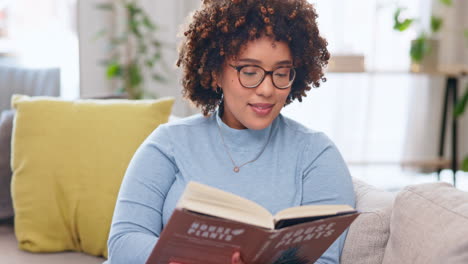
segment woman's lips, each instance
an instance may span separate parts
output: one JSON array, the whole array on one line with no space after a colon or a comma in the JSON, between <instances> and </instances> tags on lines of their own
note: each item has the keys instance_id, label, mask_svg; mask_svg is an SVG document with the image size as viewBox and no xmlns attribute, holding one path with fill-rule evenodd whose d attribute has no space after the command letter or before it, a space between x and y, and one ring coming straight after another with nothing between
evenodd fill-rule
<instances>
[{"instance_id":1,"label":"woman's lips","mask_svg":"<svg viewBox=\"0 0 468 264\"><path fill-rule=\"evenodd\" d=\"M263 116L268 115L272 110L274 105L272 104L249 104L249 105L254 112L258 115Z\"/></svg>"}]
</instances>

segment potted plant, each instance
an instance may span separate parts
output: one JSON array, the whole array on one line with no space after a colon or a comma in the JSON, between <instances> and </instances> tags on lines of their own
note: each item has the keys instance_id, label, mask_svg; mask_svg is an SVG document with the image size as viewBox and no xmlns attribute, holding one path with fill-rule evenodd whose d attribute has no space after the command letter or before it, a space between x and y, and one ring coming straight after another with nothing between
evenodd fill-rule
<instances>
[{"instance_id":1,"label":"potted plant","mask_svg":"<svg viewBox=\"0 0 468 264\"><path fill-rule=\"evenodd\" d=\"M414 72L426 72L437 71L438 61L438 52L439 46L438 39L434 37L441 29L444 22L442 18L432 14L430 24L430 32L421 31L416 39L412 40L410 51L411 63L412 61L411 70ZM405 8L399 7L394 11L394 29L400 32L406 31L409 28L418 20L414 18L406 18L402 19L401 15ZM459 98L455 107L454 118L460 118L466 110L468 102L468 84L461 98ZM468 172L468 156L466 156L462 162L461 166L461 170ZM445 6L452 6L453 2L452 0L437 0ZM466 41L466 45L468 48L468 29L465 29L463 33Z\"/></svg>"},{"instance_id":2,"label":"potted plant","mask_svg":"<svg viewBox=\"0 0 468 264\"><path fill-rule=\"evenodd\" d=\"M437 71L438 61L439 42L436 36L443 26L443 19L440 17L432 14L430 19L430 31L420 30L416 39L412 40L410 49L411 67L411 71L416 72L432 72ZM409 18L401 19L402 13L407 8L399 7L394 11L394 29L401 32L405 31L418 21L416 18ZM452 0L438 0L443 4L447 6L452 6Z\"/></svg>"},{"instance_id":3,"label":"potted plant","mask_svg":"<svg viewBox=\"0 0 468 264\"><path fill-rule=\"evenodd\" d=\"M103 61L108 79L115 80L119 88L118 91L124 94L130 99L156 98L156 95L149 92L144 88L145 80L145 76L149 73L154 80L161 82L165 81L164 77L155 70L155 65L165 66L162 60L162 52L163 44L155 38L155 33L158 28L141 6L137 0L113 0L109 2L98 4L97 8L107 12L111 12L114 23L110 29L103 29L97 34L97 38L106 37L109 41L109 59Z\"/></svg>"},{"instance_id":4,"label":"potted plant","mask_svg":"<svg viewBox=\"0 0 468 264\"><path fill-rule=\"evenodd\" d=\"M468 103L468 84L465 89L465 91L463 95L459 100L455 108L454 114L454 118L459 118L463 115L466 110L466 107ZM467 155L462 162L461 166L461 170L468 172L468 155Z\"/></svg>"},{"instance_id":5,"label":"potted plant","mask_svg":"<svg viewBox=\"0 0 468 264\"><path fill-rule=\"evenodd\" d=\"M458 101L454 111L455 117L456 118L458 118L462 116L466 109L468 102L468 84L466 85L465 91L463 95L459 101ZM462 162L461 169L466 172L468 172L468 153L467 155ZM468 46L468 29L465 29L464 34L467 48Z\"/></svg>"}]
</instances>

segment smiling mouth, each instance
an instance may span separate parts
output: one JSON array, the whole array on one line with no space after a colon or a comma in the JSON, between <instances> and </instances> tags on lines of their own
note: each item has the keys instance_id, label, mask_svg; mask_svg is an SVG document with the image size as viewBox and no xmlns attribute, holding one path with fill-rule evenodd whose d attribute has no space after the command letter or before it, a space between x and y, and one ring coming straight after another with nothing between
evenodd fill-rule
<instances>
[{"instance_id":1,"label":"smiling mouth","mask_svg":"<svg viewBox=\"0 0 468 264\"><path fill-rule=\"evenodd\" d=\"M275 105L271 104L248 104L251 106L259 109L263 109L262 110L271 108Z\"/></svg>"},{"instance_id":2,"label":"smiling mouth","mask_svg":"<svg viewBox=\"0 0 468 264\"><path fill-rule=\"evenodd\" d=\"M274 105L272 104L249 104L249 105L254 113L258 116L265 116L269 115L272 111Z\"/></svg>"}]
</instances>

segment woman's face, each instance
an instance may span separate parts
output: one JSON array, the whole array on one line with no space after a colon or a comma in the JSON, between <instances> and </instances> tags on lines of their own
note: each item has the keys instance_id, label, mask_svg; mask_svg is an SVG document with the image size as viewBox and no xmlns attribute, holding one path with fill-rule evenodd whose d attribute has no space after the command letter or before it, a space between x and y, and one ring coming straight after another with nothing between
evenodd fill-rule
<instances>
[{"instance_id":1,"label":"woman's face","mask_svg":"<svg viewBox=\"0 0 468 264\"><path fill-rule=\"evenodd\" d=\"M237 57L237 60L227 60L218 79L218 85L223 90L224 96L224 111L222 119L229 127L237 129L243 129L247 128L257 130L263 129L269 126L278 115L283 107L290 92L291 88L283 89L276 88L273 84L271 75L267 75L261 84L254 88L244 88L239 81L237 70L230 66L256 65L261 67L267 71L273 71L279 67L290 66L292 67L293 63L290 49L286 42L276 42L271 38L265 36L253 41L248 42Z\"/></svg>"}]
</instances>

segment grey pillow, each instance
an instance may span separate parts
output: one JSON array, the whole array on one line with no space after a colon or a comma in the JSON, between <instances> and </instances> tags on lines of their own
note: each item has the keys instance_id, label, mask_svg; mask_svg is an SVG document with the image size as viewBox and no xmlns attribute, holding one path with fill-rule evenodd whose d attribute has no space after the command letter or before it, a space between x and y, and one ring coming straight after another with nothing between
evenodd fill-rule
<instances>
[{"instance_id":1,"label":"grey pillow","mask_svg":"<svg viewBox=\"0 0 468 264\"><path fill-rule=\"evenodd\" d=\"M6 110L1 113L0 120L0 220L9 218L14 215L11 197L10 187L11 181L12 172L10 163L11 151L11 142L12 128L15 110Z\"/></svg>"},{"instance_id":2,"label":"grey pillow","mask_svg":"<svg viewBox=\"0 0 468 264\"><path fill-rule=\"evenodd\" d=\"M461 191L446 183L431 183L410 186L401 191L396 198L391 218L390 236L382 264L390 264L399 263L403 264L410 263L439 264L439 263L462 264L468 264L468 192Z\"/></svg>"}]
</instances>

